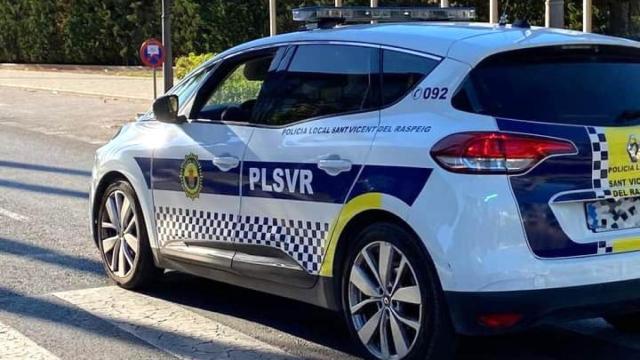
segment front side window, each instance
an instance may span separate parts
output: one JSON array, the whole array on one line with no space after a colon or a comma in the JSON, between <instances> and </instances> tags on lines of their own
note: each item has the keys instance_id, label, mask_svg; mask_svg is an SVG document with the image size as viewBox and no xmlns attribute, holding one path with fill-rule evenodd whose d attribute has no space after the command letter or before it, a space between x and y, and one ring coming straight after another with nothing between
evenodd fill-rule
<instances>
[{"instance_id":1,"label":"front side window","mask_svg":"<svg viewBox=\"0 0 640 360\"><path fill-rule=\"evenodd\" d=\"M218 87L207 102L207 105L216 104L223 104L241 106L244 102L257 99L259 93L266 76L271 61L271 57L261 57L263 58L253 59L239 65L234 69Z\"/></svg>"},{"instance_id":2,"label":"front side window","mask_svg":"<svg viewBox=\"0 0 640 360\"><path fill-rule=\"evenodd\" d=\"M203 69L191 76L186 79L169 92L170 94L174 94L178 96L180 106L184 105L190 98L198 88L206 77L209 72L209 69Z\"/></svg>"},{"instance_id":3,"label":"front side window","mask_svg":"<svg viewBox=\"0 0 640 360\"><path fill-rule=\"evenodd\" d=\"M231 59L222 64L209 82L203 88L198 96L196 118L202 120L240 121L245 122L249 121L258 97L269 72L274 58L274 50L260 55L255 55L238 59Z\"/></svg>"},{"instance_id":4,"label":"front side window","mask_svg":"<svg viewBox=\"0 0 640 360\"><path fill-rule=\"evenodd\" d=\"M640 125L640 49L613 46L587 45L574 46L568 45L520 50L495 55L480 63L470 74L453 99L453 105L460 110L497 117L542 122L599 126Z\"/></svg>"},{"instance_id":5,"label":"front side window","mask_svg":"<svg viewBox=\"0 0 640 360\"><path fill-rule=\"evenodd\" d=\"M200 86L211 70L211 67L199 70L195 73L191 74L168 91L167 94L172 94L178 96L179 101L179 105L182 111L195 92ZM139 121L145 121L154 120L155 118L152 108L138 118Z\"/></svg>"},{"instance_id":6,"label":"front side window","mask_svg":"<svg viewBox=\"0 0 640 360\"><path fill-rule=\"evenodd\" d=\"M337 45L302 45L296 49L290 64L285 72L274 77L272 86L267 86L268 91L261 95L259 107L260 111L254 114L254 122L269 125L284 125L312 118L371 110L379 107L379 97L377 76L378 72L378 49L364 47Z\"/></svg>"},{"instance_id":7,"label":"front side window","mask_svg":"<svg viewBox=\"0 0 640 360\"><path fill-rule=\"evenodd\" d=\"M403 98L419 83L429 74L432 72L439 62L435 60L420 56L391 50L383 50L383 82L382 89L383 99L383 106L389 105Z\"/></svg>"}]
</instances>

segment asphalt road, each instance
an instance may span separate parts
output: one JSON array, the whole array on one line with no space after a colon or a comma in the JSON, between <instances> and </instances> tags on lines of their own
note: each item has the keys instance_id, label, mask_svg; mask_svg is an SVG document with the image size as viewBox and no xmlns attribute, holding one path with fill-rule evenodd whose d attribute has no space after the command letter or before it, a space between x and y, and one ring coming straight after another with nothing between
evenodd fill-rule
<instances>
[{"instance_id":1,"label":"asphalt road","mask_svg":"<svg viewBox=\"0 0 640 360\"><path fill-rule=\"evenodd\" d=\"M107 140L119 124L148 107L146 103L0 87L0 358L90 359L231 358L345 359L358 357L339 316L331 312L308 305L174 272L168 273L156 287L143 293L126 292L114 287L107 281L88 230L88 185L93 154L98 145ZM524 333L498 337L462 338L459 359L640 359L640 335L619 334L599 319L542 327Z\"/></svg>"}]
</instances>

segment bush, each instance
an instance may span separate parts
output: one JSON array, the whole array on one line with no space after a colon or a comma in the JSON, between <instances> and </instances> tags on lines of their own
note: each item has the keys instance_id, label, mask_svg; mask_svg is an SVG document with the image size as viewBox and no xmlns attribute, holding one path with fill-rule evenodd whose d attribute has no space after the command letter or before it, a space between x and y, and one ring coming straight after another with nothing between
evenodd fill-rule
<instances>
[{"instance_id":1,"label":"bush","mask_svg":"<svg viewBox=\"0 0 640 360\"><path fill-rule=\"evenodd\" d=\"M180 79L184 78L187 75L193 70L200 65L213 57L215 55L212 53L208 53L196 55L195 53L189 53L189 55L177 58L175 65L176 67L175 73L177 78Z\"/></svg>"},{"instance_id":2,"label":"bush","mask_svg":"<svg viewBox=\"0 0 640 360\"><path fill-rule=\"evenodd\" d=\"M229 75L222 85L211 98L210 103L215 104L240 104L250 99L257 99L259 93L262 85L262 81L250 80L244 76L245 66L242 65Z\"/></svg>"}]
</instances>

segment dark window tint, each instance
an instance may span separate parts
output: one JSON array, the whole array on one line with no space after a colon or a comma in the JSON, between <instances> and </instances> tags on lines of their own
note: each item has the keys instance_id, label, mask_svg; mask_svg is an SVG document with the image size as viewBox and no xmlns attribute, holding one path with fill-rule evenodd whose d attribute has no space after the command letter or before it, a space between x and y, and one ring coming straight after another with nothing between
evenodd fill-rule
<instances>
[{"instance_id":1,"label":"dark window tint","mask_svg":"<svg viewBox=\"0 0 640 360\"><path fill-rule=\"evenodd\" d=\"M454 98L453 105L460 110L498 117L545 122L602 126L611 126L640 124L640 51L636 49L610 46L565 46L539 48L515 51L490 57L473 70Z\"/></svg>"},{"instance_id":2,"label":"dark window tint","mask_svg":"<svg viewBox=\"0 0 640 360\"><path fill-rule=\"evenodd\" d=\"M395 51L385 50L383 54L383 101L384 105L392 104L407 95L414 86L420 82L438 65L437 61L423 57Z\"/></svg>"},{"instance_id":3,"label":"dark window tint","mask_svg":"<svg viewBox=\"0 0 640 360\"><path fill-rule=\"evenodd\" d=\"M213 74L200 89L195 99L191 114L193 118L200 120L215 120L242 122L249 122L261 90L269 74L271 65L276 54L279 49L273 48L240 55L223 61Z\"/></svg>"},{"instance_id":4,"label":"dark window tint","mask_svg":"<svg viewBox=\"0 0 640 360\"><path fill-rule=\"evenodd\" d=\"M304 45L298 47L286 72L278 73L268 80L260 96L254 117L255 122L273 125L282 125L316 117L334 115L378 108L379 96L377 91L378 49L351 46L333 45Z\"/></svg>"}]
</instances>

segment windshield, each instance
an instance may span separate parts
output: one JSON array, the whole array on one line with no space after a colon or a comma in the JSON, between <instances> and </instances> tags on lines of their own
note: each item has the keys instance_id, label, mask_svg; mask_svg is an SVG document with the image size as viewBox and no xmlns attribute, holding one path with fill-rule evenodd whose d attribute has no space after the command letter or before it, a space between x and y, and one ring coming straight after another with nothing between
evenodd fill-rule
<instances>
[{"instance_id":1,"label":"windshield","mask_svg":"<svg viewBox=\"0 0 640 360\"><path fill-rule=\"evenodd\" d=\"M473 70L455 96L453 102L455 108L465 111L505 118L555 123L601 126L620 126L640 124L640 49L611 46L595 46L575 45L526 49L495 55L485 60Z\"/></svg>"}]
</instances>

